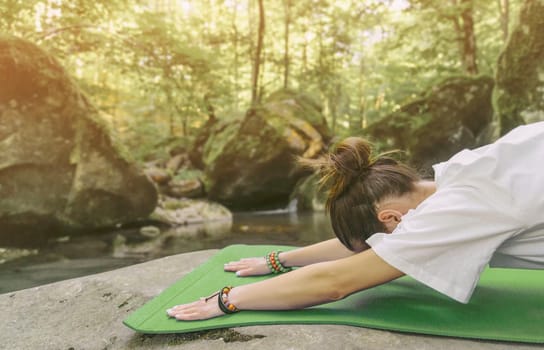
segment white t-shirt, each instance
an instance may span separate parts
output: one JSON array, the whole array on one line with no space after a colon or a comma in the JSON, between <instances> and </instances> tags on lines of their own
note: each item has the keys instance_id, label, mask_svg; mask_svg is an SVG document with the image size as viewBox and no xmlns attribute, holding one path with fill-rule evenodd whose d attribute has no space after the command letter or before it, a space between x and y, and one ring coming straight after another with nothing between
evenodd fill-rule
<instances>
[{"instance_id":1,"label":"white t-shirt","mask_svg":"<svg viewBox=\"0 0 544 350\"><path fill-rule=\"evenodd\" d=\"M462 303L468 302L483 270L488 263L491 267L502 267L544 269L544 121L516 128L492 144L473 150L463 150L447 161L434 166L437 191L418 206L406 214L392 234L376 233L367 240L375 253L391 265L413 278Z\"/></svg>"}]
</instances>

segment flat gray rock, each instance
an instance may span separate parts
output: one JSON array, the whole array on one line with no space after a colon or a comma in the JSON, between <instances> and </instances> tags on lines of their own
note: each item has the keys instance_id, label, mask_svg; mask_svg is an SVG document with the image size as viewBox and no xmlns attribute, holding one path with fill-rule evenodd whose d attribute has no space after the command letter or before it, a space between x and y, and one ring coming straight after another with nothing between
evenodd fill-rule
<instances>
[{"instance_id":1,"label":"flat gray rock","mask_svg":"<svg viewBox=\"0 0 544 350\"><path fill-rule=\"evenodd\" d=\"M98 349L229 349L379 349L416 349L420 350L453 349L530 349L543 348L538 345L481 341L398 333L346 326L326 325L285 325L246 327L198 332L189 334L167 335L146 335L136 333L122 324L124 318L217 252L217 250L208 250L172 256L104 273L64 281L0 295L0 349L59 349L63 350Z\"/></svg>"}]
</instances>

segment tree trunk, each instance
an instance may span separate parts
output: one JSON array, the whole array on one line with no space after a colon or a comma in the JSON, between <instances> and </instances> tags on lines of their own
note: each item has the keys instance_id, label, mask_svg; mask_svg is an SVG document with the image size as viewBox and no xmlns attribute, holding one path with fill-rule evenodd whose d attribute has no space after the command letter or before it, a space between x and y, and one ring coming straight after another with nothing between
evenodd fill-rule
<instances>
[{"instance_id":1,"label":"tree trunk","mask_svg":"<svg viewBox=\"0 0 544 350\"><path fill-rule=\"evenodd\" d=\"M468 74L474 75L478 74L478 70L476 56L476 41L474 29L473 10L473 5L472 0L460 0L463 7L461 15L463 23L463 36L464 40L463 51L463 59L465 70Z\"/></svg>"},{"instance_id":2,"label":"tree trunk","mask_svg":"<svg viewBox=\"0 0 544 350\"><path fill-rule=\"evenodd\" d=\"M366 107L365 88L365 84L364 80L365 74L363 59L361 59L358 86L358 111L357 115L358 115L357 125L356 130L363 129L367 126L366 117Z\"/></svg>"},{"instance_id":3,"label":"tree trunk","mask_svg":"<svg viewBox=\"0 0 544 350\"><path fill-rule=\"evenodd\" d=\"M263 43L265 27L265 18L263 0L258 0L259 10L259 23L257 43L254 60L252 79L252 98L251 105L254 106L258 103L258 94L259 78L261 58L261 54L263 47Z\"/></svg>"},{"instance_id":4,"label":"tree trunk","mask_svg":"<svg viewBox=\"0 0 544 350\"><path fill-rule=\"evenodd\" d=\"M503 42L506 43L509 33L509 0L497 0L500 15L501 31L502 29Z\"/></svg>"},{"instance_id":5,"label":"tree trunk","mask_svg":"<svg viewBox=\"0 0 544 350\"><path fill-rule=\"evenodd\" d=\"M285 16L284 27L284 83L283 85L286 90L289 85L289 35L290 19L291 21L290 14L291 0L283 0Z\"/></svg>"},{"instance_id":6,"label":"tree trunk","mask_svg":"<svg viewBox=\"0 0 544 350\"><path fill-rule=\"evenodd\" d=\"M541 76L544 69L544 18L544 3L539 0L526 0L521 6L518 19L510 31L508 40L498 59L495 78L496 84L493 93L494 106L501 135L503 135L519 125L543 120L544 110L544 81Z\"/></svg>"},{"instance_id":7,"label":"tree trunk","mask_svg":"<svg viewBox=\"0 0 544 350\"><path fill-rule=\"evenodd\" d=\"M255 42L253 38L255 34L254 7L254 1L249 0L247 1L248 19L248 23L249 53L249 61L253 66L253 62L255 61ZM252 65L251 69L251 89L253 86L253 81L254 79L253 74L254 68Z\"/></svg>"},{"instance_id":8,"label":"tree trunk","mask_svg":"<svg viewBox=\"0 0 544 350\"><path fill-rule=\"evenodd\" d=\"M232 24L234 39L234 46L233 50L234 58L234 103L235 109L238 109L239 93L238 94L239 88L239 52L238 48L239 42L239 34L237 24L238 1L236 0L235 3L235 7L233 13Z\"/></svg>"},{"instance_id":9,"label":"tree trunk","mask_svg":"<svg viewBox=\"0 0 544 350\"><path fill-rule=\"evenodd\" d=\"M257 102L258 104L261 100L262 102L262 97L264 96L266 91L265 90L265 66L267 57L266 55L267 53L265 48L263 47L261 51L260 67L259 72L259 86L257 92Z\"/></svg>"},{"instance_id":10,"label":"tree trunk","mask_svg":"<svg viewBox=\"0 0 544 350\"><path fill-rule=\"evenodd\" d=\"M326 91L326 86L324 76L324 50L323 35L318 35L318 70L319 74L317 78L318 80L319 91L323 98L324 102L328 103L329 99L325 97L328 95ZM324 29L323 19L320 19L318 23L318 33L323 33ZM325 106L325 111L328 111L328 106Z\"/></svg>"},{"instance_id":11,"label":"tree trunk","mask_svg":"<svg viewBox=\"0 0 544 350\"><path fill-rule=\"evenodd\" d=\"M302 45L302 51L301 55L302 65L300 73L304 76L306 75L308 68L307 70L308 64L307 65L308 57L308 51L309 41L307 37L307 29L308 31L307 19L302 19L301 24L300 30L302 34L303 38Z\"/></svg>"},{"instance_id":12,"label":"tree trunk","mask_svg":"<svg viewBox=\"0 0 544 350\"><path fill-rule=\"evenodd\" d=\"M478 70L476 60L476 40L474 30L474 25L472 12L473 8L472 0L451 0L451 4L455 7L460 9L460 15L446 16L452 20L455 28L461 61L465 72L470 75L474 75L478 73Z\"/></svg>"}]
</instances>

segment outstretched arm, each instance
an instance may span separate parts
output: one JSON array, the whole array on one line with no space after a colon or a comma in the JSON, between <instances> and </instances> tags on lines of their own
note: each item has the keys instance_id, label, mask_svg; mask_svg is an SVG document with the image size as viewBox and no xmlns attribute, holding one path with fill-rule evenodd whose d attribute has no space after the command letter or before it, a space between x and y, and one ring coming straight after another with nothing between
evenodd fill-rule
<instances>
[{"instance_id":1,"label":"outstretched arm","mask_svg":"<svg viewBox=\"0 0 544 350\"><path fill-rule=\"evenodd\" d=\"M376 255L371 248L363 252L342 259L310 265L272 279L233 288L229 295L229 302L241 310L277 310L298 309L341 299L355 292L388 282L404 274L390 265ZM189 304L177 306L167 311L169 315L180 320L188 320L205 319L223 315L218 306L217 299L213 298L207 301L202 300Z\"/></svg>"},{"instance_id":2,"label":"outstretched arm","mask_svg":"<svg viewBox=\"0 0 544 350\"><path fill-rule=\"evenodd\" d=\"M279 257L282 264L287 267L299 267L321 262L335 260L354 255L355 253L344 246L337 238L334 238L329 240L317 243L312 245L281 253Z\"/></svg>"},{"instance_id":3,"label":"outstretched arm","mask_svg":"<svg viewBox=\"0 0 544 350\"><path fill-rule=\"evenodd\" d=\"M348 249L336 238L332 239L290 251L280 253L279 258L282 265L286 267L299 267L321 262L335 260L347 257L356 253ZM238 276L247 276L268 274L270 271L263 256L254 258L247 258L225 264L224 269L227 271L236 272Z\"/></svg>"}]
</instances>

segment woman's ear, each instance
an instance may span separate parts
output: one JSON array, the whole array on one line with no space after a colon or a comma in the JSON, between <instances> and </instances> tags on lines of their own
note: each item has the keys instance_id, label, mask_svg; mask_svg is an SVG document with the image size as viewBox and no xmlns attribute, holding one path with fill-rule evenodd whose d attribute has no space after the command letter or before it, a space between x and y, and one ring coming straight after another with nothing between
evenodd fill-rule
<instances>
[{"instance_id":1,"label":"woman's ear","mask_svg":"<svg viewBox=\"0 0 544 350\"><path fill-rule=\"evenodd\" d=\"M386 228L388 232L386 233L391 233L397 226L400 222L402 217L402 213L400 211L393 209L385 209L378 212L378 220L383 223Z\"/></svg>"}]
</instances>

